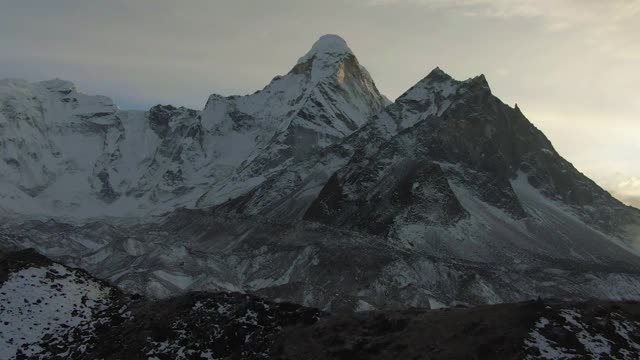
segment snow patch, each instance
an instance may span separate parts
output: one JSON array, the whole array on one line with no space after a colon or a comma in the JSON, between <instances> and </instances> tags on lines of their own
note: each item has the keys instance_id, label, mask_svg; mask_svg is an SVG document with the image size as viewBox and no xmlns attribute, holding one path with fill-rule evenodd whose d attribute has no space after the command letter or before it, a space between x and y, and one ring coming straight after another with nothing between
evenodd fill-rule
<instances>
[{"instance_id":1,"label":"snow patch","mask_svg":"<svg viewBox=\"0 0 640 360\"><path fill-rule=\"evenodd\" d=\"M5 359L13 357L20 350L27 356L31 356L38 352L44 350L37 344L48 334L59 334L84 322L90 321L95 312L107 306L110 289L90 280L78 277L74 271L58 264L54 264L46 267L34 267L25 269L12 273L0 289L0 358Z\"/></svg>"}]
</instances>

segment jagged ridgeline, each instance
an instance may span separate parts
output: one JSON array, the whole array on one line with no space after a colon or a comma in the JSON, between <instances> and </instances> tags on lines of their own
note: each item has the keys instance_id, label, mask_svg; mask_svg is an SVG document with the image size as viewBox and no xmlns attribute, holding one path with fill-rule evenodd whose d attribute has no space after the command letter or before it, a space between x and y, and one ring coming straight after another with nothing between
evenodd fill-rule
<instances>
[{"instance_id":1,"label":"jagged ridgeline","mask_svg":"<svg viewBox=\"0 0 640 360\"><path fill-rule=\"evenodd\" d=\"M0 81L0 206L5 222L0 228L1 246L14 249L33 247L47 256L82 268L127 290L158 299L192 290L240 291L328 310L358 310L510 302L543 296L613 299L640 299L640 260L638 256L640 211L621 203L573 167L519 109L500 102L482 75L460 82L437 67L392 103L377 90L375 83L342 38L326 34L285 75L275 77L264 89L246 96L210 96L202 111L158 105L147 111L121 111L107 97L82 95L71 83L59 80L31 83L18 80Z\"/></svg>"},{"instance_id":2,"label":"jagged ridgeline","mask_svg":"<svg viewBox=\"0 0 640 360\"><path fill-rule=\"evenodd\" d=\"M2 208L10 212L77 217L118 216L140 216L170 211L180 206L194 207L198 198L203 207L240 195L294 162L308 159L323 149L340 141L366 123L370 117L380 112L388 102L378 91L368 72L361 65L343 40L336 36L324 36L285 76L278 76L262 90L247 96L210 96L202 111L158 105L147 111L121 111L106 97L81 95L70 82L56 80L30 84L19 80L3 80L0 84L1 143L3 154L0 171ZM238 176L243 176L244 183L238 184Z\"/></svg>"}]
</instances>

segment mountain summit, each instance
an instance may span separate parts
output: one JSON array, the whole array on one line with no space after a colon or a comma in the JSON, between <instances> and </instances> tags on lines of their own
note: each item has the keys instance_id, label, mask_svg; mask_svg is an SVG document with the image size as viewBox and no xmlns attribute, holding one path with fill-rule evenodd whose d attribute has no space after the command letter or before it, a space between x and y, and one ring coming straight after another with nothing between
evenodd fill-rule
<instances>
[{"instance_id":1,"label":"mountain summit","mask_svg":"<svg viewBox=\"0 0 640 360\"><path fill-rule=\"evenodd\" d=\"M262 128L261 138L255 145L256 150L243 163L240 171L234 178L232 187L227 183L218 183L198 200L198 206L210 206L245 193L257 185L256 179L265 180L265 176L282 171L285 166L304 160L350 135L367 122L369 118L382 110L387 103L386 97L381 95L367 70L361 65L344 40L335 35L325 35L318 40L307 54L303 56L288 74L277 77L262 90L249 96L229 98L211 97L203 113L203 119L213 112L219 115L220 108L233 109L234 114L247 114L242 119Z\"/></svg>"},{"instance_id":2,"label":"mountain summit","mask_svg":"<svg viewBox=\"0 0 640 360\"><path fill-rule=\"evenodd\" d=\"M326 59L331 57L336 58L343 58L346 56L353 55L352 51L344 39L337 35L328 34L320 37L314 44L309 52L298 60L298 64L305 63L313 58L322 59Z\"/></svg>"}]
</instances>

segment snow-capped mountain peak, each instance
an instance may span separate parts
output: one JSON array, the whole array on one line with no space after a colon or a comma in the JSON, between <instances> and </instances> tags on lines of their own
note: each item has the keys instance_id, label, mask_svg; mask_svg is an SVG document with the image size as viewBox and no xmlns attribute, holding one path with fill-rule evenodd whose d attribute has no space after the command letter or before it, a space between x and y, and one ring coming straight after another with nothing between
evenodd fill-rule
<instances>
[{"instance_id":1,"label":"snow-capped mountain peak","mask_svg":"<svg viewBox=\"0 0 640 360\"><path fill-rule=\"evenodd\" d=\"M429 79L435 81L441 81L452 80L453 78L438 66L437 65L425 78L425 79Z\"/></svg>"},{"instance_id":2,"label":"snow-capped mountain peak","mask_svg":"<svg viewBox=\"0 0 640 360\"><path fill-rule=\"evenodd\" d=\"M80 217L169 211L177 205L192 206L211 189L224 200L238 195L265 180L270 173L279 171L289 163L302 160L350 135L387 104L369 75L343 39L334 34L321 37L287 74L277 77L263 89L247 96L211 96L202 111L166 106L156 106L145 112L121 111L109 97L82 94L72 82L57 79L34 83L18 80L1 80L0 86L0 148L5 155L0 163L0 190L1 208L22 213L53 213Z\"/></svg>"},{"instance_id":3,"label":"snow-capped mountain peak","mask_svg":"<svg viewBox=\"0 0 640 360\"><path fill-rule=\"evenodd\" d=\"M315 57L317 59L338 58L354 54L344 39L337 35L328 34L322 36L315 42L310 51L298 60L298 64L304 63Z\"/></svg>"},{"instance_id":4,"label":"snow-capped mountain peak","mask_svg":"<svg viewBox=\"0 0 640 360\"><path fill-rule=\"evenodd\" d=\"M438 67L433 70L425 77L400 96L397 100L397 102L411 101L422 101L432 99L435 94L445 98L455 95L462 87L463 83L454 79Z\"/></svg>"},{"instance_id":5,"label":"snow-capped mountain peak","mask_svg":"<svg viewBox=\"0 0 640 360\"><path fill-rule=\"evenodd\" d=\"M457 80L452 77L439 67L436 67L426 76L418 82L398 98L398 100L405 99L412 99L416 100L423 99L430 93L436 92L445 97L450 97L451 95L460 94L467 90L471 90L475 88L483 88L490 91L490 87L483 73L463 81Z\"/></svg>"},{"instance_id":6,"label":"snow-capped mountain peak","mask_svg":"<svg viewBox=\"0 0 640 360\"><path fill-rule=\"evenodd\" d=\"M242 97L211 96L202 116L203 124L216 124L217 128L225 129L242 128L243 133L247 134L254 130L258 132L258 138L254 135L243 143L250 143L254 150L243 164L241 177L244 181L236 181L230 194L228 185L215 186L199 201L198 206L218 204L240 194L239 189L245 191L263 181L270 173L279 171L288 164L306 159L321 150L335 144L364 125L370 117L380 112L387 104L387 100L381 95L369 73L359 62L344 40L335 35L322 36L286 75L277 77L261 91ZM246 125L240 127L239 121Z\"/></svg>"},{"instance_id":7,"label":"snow-capped mountain peak","mask_svg":"<svg viewBox=\"0 0 640 360\"><path fill-rule=\"evenodd\" d=\"M367 70L359 64L354 54L345 41L340 37L336 35L324 35L314 44L308 53L299 59L297 63L289 74L303 74L307 76L312 83L327 82L333 84L338 84L348 88L355 78L364 83L366 89L373 93L377 93L369 74Z\"/></svg>"}]
</instances>

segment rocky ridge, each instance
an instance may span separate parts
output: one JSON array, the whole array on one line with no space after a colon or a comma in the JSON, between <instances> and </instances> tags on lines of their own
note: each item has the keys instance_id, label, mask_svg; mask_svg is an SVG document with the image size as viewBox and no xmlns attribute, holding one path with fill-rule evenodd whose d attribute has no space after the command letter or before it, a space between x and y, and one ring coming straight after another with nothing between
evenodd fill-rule
<instances>
[{"instance_id":1,"label":"rocky ridge","mask_svg":"<svg viewBox=\"0 0 640 360\"><path fill-rule=\"evenodd\" d=\"M329 313L288 303L269 302L257 297L235 293L188 293L174 298L153 302L139 296L128 295L82 271L55 263L30 250L5 254L0 260L0 310L4 317L0 328L1 356L7 359L195 359L390 359L395 358L474 359L498 358L541 359L590 358L633 359L640 350L640 305L636 302L572 302L549 300L468 308L461 307L437 310L409 309L401 311L346 313ZM7 321L14 316L20 316L20 321Z\"/></svg>"}]
</instances>

